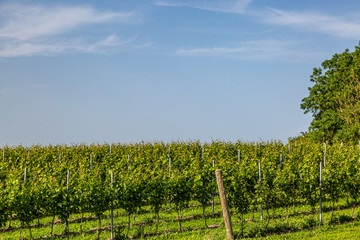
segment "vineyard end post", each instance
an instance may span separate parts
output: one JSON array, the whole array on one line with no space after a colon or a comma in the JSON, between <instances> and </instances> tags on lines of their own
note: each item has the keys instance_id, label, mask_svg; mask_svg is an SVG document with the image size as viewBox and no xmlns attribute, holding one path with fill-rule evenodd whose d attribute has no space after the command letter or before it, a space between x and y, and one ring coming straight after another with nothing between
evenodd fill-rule
<instances>
[{"instance_id":1,"label":"vineyard end post","mask_svg":"<svg viewBox=\"0 0 360 240\"><path fill-rule=\"evenodd\" d=\"M222 170L219 169L215 171L216 175L217 182L220 198L224 220L225 225L226 229L226 233L227 237L228 240L235 240L232 228L230 212L229 213L228 204L226 198L225 189L222 177Z\"/></svg>"}]
</instances>

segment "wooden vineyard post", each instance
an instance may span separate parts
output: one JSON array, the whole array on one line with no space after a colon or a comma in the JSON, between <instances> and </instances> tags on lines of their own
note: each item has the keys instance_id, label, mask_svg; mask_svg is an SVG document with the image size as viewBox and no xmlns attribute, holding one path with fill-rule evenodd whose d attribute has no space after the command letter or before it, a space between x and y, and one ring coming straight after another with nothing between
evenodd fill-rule
<instances>
[{"instance_id":1,"label":"wooden vineyard post","mask_svg":"<svg viewBox=\"0 0 360 240\"><path fill-rule=\"evenodd\" d=\"M238 153L238 161L240 164L241 156L241 150L239 148Z\"/></svg>"},{"instance_id":2,"label":"wooden vineyard post","mask_svg":"<svg viewBox=\"0 0 360 240\"><path fill-rule=\"evenodd\" d=\"M171 149L169 145L169 152L168 156L169 160L169 176L171 179L171 157L170 152L171 154ZM169 210L171 207L171 200L169 200Z\"/></svg>"},{"instance_id":3,"label":"wooden vineyard post","mask_svg":"<svg viewBox=\"0 0 360 240\"><path fill-rule=\"evenodd\" d=\"M214 201L215 193L213 189L212 194L212 214L214 217L214 208L215 202ZM215 167L215 161L213 158L212 163L213 167ZM214 175L215 175L213 171L212 175L213 173L213 181L215 177Z\"/></svg>"},{"instance_id":4,"label":"wooden vineyard post","mask_svg":"<svg viewBox=\"0 0 360 240\"><path fill-rule=\"evenodd\" d=\"M259 167L259 186L261 190L261 163L260 162L258 163ZM263 213L262 202L260 202L260 208L261 216L261 220L263 220Z\"/></svg>"},{"instance_id":5,"label":"wooden vineyard post","mask_svg":"<svg viewBox=\"0 0 360 240\"><path fill-rule=\"evenodd\" d=\"M280 153L280 170L282 167L282 159L283 161L282 157L282 153Z\"/></svg>"},{"instance_id":6,"label":"wooden vineyard post","mask_svg":"<svg viewBox=\"0 0 360 240\"><path fill-rule=\"evenodd\" d=\"M27 169L25 166L24 177L24 183L26 183L27 179ZM19 239L23 239L21 237L21 231L24 224L25 223L21 222L20 232Z\"/></svg>"},{"instance_id":7,"label":"wooden vineyard post","mask_svg":"<svg viewBox=\"0 0 360 240\"><path fill-rule=\"evenodd\" d=\"M90 170L92 170L92 153L90 153Z\"/></svg>"},{"instance_id":8,"label":"wooden vineyard post","mask_svg":"<svg viewBox=\"0 0 360 240\"><path fill-rule=\"evenodd\" d=\"M320 208L319 221L321 225L322 222L322 195L321 197L322 193L322 164L320 161L320 189L319 187L320 195Z\"/></svg>"},{"instance_id":9,"label":"wooden vineyard post","mask_svg":"<svg viewBox=\"0 0 360 240\"><path fill-rule=\"evenodd\" d=\"M324 143L324 165L323 163L324 167L324 172L326 168L326 143Z\"/></svg>"},{"instance_id":10,"label":"wooden vineyard post","mask_svg":"<svg viewBox=\"0 0 360 240\"><path fill-rule=\"evenodd\" d=\"M26 184L27 176L27 168L25 168L24 177L24 181Z\"/></svg>"},{"instance_id":11,"label":"wooden vineyard post","mask_svg":"<svg viewBox=\"0 0 360 240\"><path fill-rule=\"evenodd\" d=\"M234 236L232 229L231 218L230 213L228 208L228 204L226 198L225 189L222 177L222 170L219 169L215 171L216 175L217 182L219 193L222 209L226 231L227 239L229 240L233 240L235 239Z\"/></svg>"},{"instance_id":12,"label":"wooden vineyard post","mask_svg":"<svg viewBox=\"0 0 360 240\"><path fill-rule=\"evenodd\" d=\"M3 163L5 160L5 148L3 148Z\"/></svg>"},{"instance_id":13,"label":"wooden vineyard post","mask_svg":"<svg viewBox=\"0 0 360 240\"><path fill-rule=\"evenodd\" d=\"M128 175L129 171L130 159L130 155L128 155L128 160L127 173Z\"/></svg>"},{"instance_id":14,"label":"wooden vineyard post","mask_svg":"<svg viewBox=\"0 0 360 240\"><path fill-rule=\"evenodd\" d=\"M203 162L204 159L204 145L202 148L202 157L201 158Z\"/></svg>"},{"instance_id":15,"label":"wooden vineyard post","mask_svg":"<svg viewBox=\"0 0 360 240\"><path fill-rule=\"evenodd\" d=\"M113 197L114 199L113 194L113 181L114 175L115 174L111 173L111 240L115 239L114 238L114 232L113 217Z\"/></svg>"},{"instance_id":16,"label":"wooden vineyard post","mask_svg":"<svg viewBox=\"0 0 360 240\"><path fill-rule=\"evenodd\" d=\"M68 228L68 223L69 225L68 221L68 217L70 216L66 216L65 227L65 234L66 234L68 239L69 239ZM70 171L68 168L67 173L67 185L66 190L68 195L69 185L69 179L70 175Z\"/></svg>"}]
</instances>

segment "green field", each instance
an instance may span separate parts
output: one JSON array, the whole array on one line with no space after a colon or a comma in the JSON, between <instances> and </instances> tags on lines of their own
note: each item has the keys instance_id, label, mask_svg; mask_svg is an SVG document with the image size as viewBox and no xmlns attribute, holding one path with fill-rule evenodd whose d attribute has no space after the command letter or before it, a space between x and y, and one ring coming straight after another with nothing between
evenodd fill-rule
<instances>
[{"instance_id":1,"label":"green field","mask_svg":"<svg viewBox=\"0 0 360 240\"><path fill-rule=\"evenodd\" d=\"M308 206L304 205L298 206L295 213L291 214L287 222L285 209L276 209L275 214L266 228L267 219L260 221L260 214L258 210L254 215L256 221L252 221L252 212L246 215L247 220L243 238L265 239L360 239L360 220L357 216L360 210L356 208L353 220L350 216L352 212L352 208L346 208L346 200L342 199L337 205L338 210L334 211L333 221L330 222L331 213L325 204L324 208L328 210L323 215L323 224L320 226L318 212L312 215ZM213 217L211 206L208 206L206 210L208 229L204 225L204 221L201 215L202 211L200 206L195 206L196 202L191 202L191 206L184 211L182 227L182 231L179 231L179 225L176 212L172 209L165 208L161 211L158 232L155 236L152 236L156 227L154 215L146 208L134 218L131 219L131 228L129 234L129 238L150 239L225 239L225 230L221 213L221 208L216 197L215 212ZM84 215L84 220L82 226L83 234L80 233L80 219L81 215L75 214L70 217L70 230L69 239L97 239L98 235L98 223L96 218L88 213ZM37 222L32 229L32 234L34 238L48 238L51 228L50 224L51 217L40 218L40 226L36 226ZM127 218L126 213L121 210L114 210L114 225L123 227L121 232L126 233ZM110 239L110 211L106 211L104 216L103 225L100 234L100 239ZM19 239L20 229L15 229L9 230L4 228L5 232L0 233L0 239ZM54 227L54 235L51 239L68 239L63 235L64 227L64 223L58 220ZM232 220L234 232L237 239L241 239L239 219L232 213ZM29 239L29 229L24 228L21 234L23 238ZM17 219L11 222L13 227L21 225Z\"/></svg>"},{"instance_id":2,"label":"green field","mask_svg":"<svg viewBox=\"0 0 360 240\"><path fill-rule=\"evenodd\" d=\"M245 143L213 142L205 145L198 142L151 143L120 145L98 145L11 147L4 148L3 160L0 164L0 214L0 239L18 239L21 231L21 238L30 239L30 231L33 239L110 239L111 203L113 198L114 224L118 239L225 239L225 230L214 175L215 169L222 169L224 181L231 210L234 233L237 239L245 238L296 239L300 238L327 239L357 239L360 214L357 207L360 190L360 146L331 145L315 144L307 141L285 144L278 142L256 143ZM320 196L322 200L322 225L319 221L319 206ZM321 193L320 192L320 163L323 167ZM264 220L260 220L260 205L262 205ZM69 226L65 234L65 220L69 221ZM211 203L214 195L214 215ZM114 176L112 185L110 175Z\"/></svg>"}]
</instances>

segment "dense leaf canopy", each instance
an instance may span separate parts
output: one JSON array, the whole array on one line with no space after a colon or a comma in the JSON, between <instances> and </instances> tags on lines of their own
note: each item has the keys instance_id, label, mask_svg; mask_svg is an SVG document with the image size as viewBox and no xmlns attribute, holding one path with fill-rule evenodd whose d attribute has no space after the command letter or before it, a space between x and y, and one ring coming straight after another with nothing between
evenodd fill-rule
<instances>
[{"instance_id":1,"label":"dense leaf canopy","mask_svg":"<svg viewBox=\"0 0 360 240\"><path fill-rule=\"evenodd\" d=\"M360 45L355 47L355 51L351 52L347 48L343 53L333 55L332 59L324 61L319 68L314 68L313 73L310 80L315 84L309 88L309 96L302 100L301 108L306 113L312 112L313 120L309 128L310 136L317 141L327 141L332 142L336 141L349 142L358 142L360 139L360 83L359 79L360 75Z\"/></svg>"}]
</instances>

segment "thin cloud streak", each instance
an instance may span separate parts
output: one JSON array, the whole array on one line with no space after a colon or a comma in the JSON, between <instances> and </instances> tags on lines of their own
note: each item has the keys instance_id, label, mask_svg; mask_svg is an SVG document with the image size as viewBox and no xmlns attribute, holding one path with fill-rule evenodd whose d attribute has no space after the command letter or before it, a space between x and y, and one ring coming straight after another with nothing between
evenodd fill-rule
<instances>
[{"instance_id":1,"label":"thin cloud streak","mask_svg":"<svg viewBox=\"0 0 360 240\"><path fill-rule=\"evenodd\" d=\"M295 28L304 30L305 31L321 33L337 37L348 38L353 38L357 39L360 38L360 18L356 19L352 21L347 19L343 17L339 17L322 14L318 13L310 12L303 12L301 13L297 12L285 11L271 8L265 15L261 21L268 24L283 26L287 26Z\"/></svg>"},{"instance_id":2,"label":"thin cloud streak","mask_svg":"<svg viewBox=\"0 0 360 240\"><path fill-rule=\"evenodd\" d=\"M81 26L99 23L114 22L116 21L124 23L129 23L130 21L134 21L134 14L130 12L102 12L90 7L51 7L47 8L38 6L8 5L0 8L0 15L4 23L0 28L0 38L4 38L22 40L27 40L40 37L55 35L68 32Z\"/></svg>"},{"instance_id":3,"label":"thin cloud streak","mask_svg":"<svg viewBox=\"0 0 360 240\"><path fill-rule=\"evenodd\" d=\"M19 43L7 44L0 50L0 57L10 57L27 56L27 57L36 55L47 56L53 56L62 53L83 53L100 54L104 54L108 53L107 49L110 47L114 47L127 46L136 40L135 38L122 41L115 35L110 35L104 39L94 43L87 43L80 39L75 39L66 41L62 41L55 43L43 43L23 42Z\"/></svg>"},{"instance_id":4,"label":"thin cloud streak","mask_svg":"<svg viewBox=\"0 0 360 240\"><path fill-rule=\"evenodd\" d=\"M86 26L91 26L95 24L108 24L112 23L129 24L137 24L139 21L132 12L124 12L102 11L86 6L76 6L72 7L56 6L50 7L13 4L15 5L0 5L0 19L2 23L0 26L0 57L12 57L42 55L54 55L62 53L104 53L106 48L111 48L125 45L132 43L135 39L122 40L114 34L105 37L101 40L89 42L86 38L86 36L74 37L69 38L68 34L75 30L78 30Z\"/></svg>"},{"instance_id":5,"label":"thin cloud streak","mask_svg":"<svg viewBox=\"0 0 360 240\"><path fill-rule=\"evenodd\" d=\"M153 3L158 6L169 7L183 7L194 8L209 11L225 12L232 13L237 13L241 14L245 13L246 7L253 1L251 0L222 0L224 1L216 0L205 1L184 0L180 1L176 0L171 1L169 0L160 0L162 1L157 1Z\"/></svg>"},{"instance_id":6,"label":"thin cloud streak","mask_svg":"<svg viewBox=\"0 0 360 240\"><path fill-rule=\"evenodd\" d=\"M247 51L247 49L242 47L229 48L221 47L214 47L212 48L204 48L184 49L180 49L176 51L176 54L182 56L219 56L229 54L239 53Z\"/></svg>"},{"instance_id":7,"label":"thin cloud streak","mask_svg":"<svg viewBox=\"0 0 360 240\"><path fill-rule=\"evenodd\" d=\"M325 34L337 37L346 38L351 38L356 39L360 38L360 18L352 19L313 12L302 12L288 11L272 8L268 8L268 11L264 11L251 9L246 11L252 0L230 0L224 1L216 0L206 1L198 0L200 1L190 0L159 0L153 3L158 6L171 7L187 7L210 11L215 11L251 15L257 18L263 23L267 24L292 27L306 31Z\"/></svg>"},{"instance_id":8,"label":"thin cloud streak","mask_svg":"<svg viewBox=\"0 0 360 240\"><path fill-rule=\"evenodd\" d=\"M246 60L255 60L274 61L272 60L281 61L294 61L292 62L304 61L304 59L311 59L319 53L312 52L308 52L300 50L296 50L296 46L301 43L299 42L272 40L261 40L259 41L251 41L239 43L237 47L224 47L202 48L182 49L176 50L176 55L180 56L197 57L222 57L239 59Z\"/></svg>"}]
</instances>

